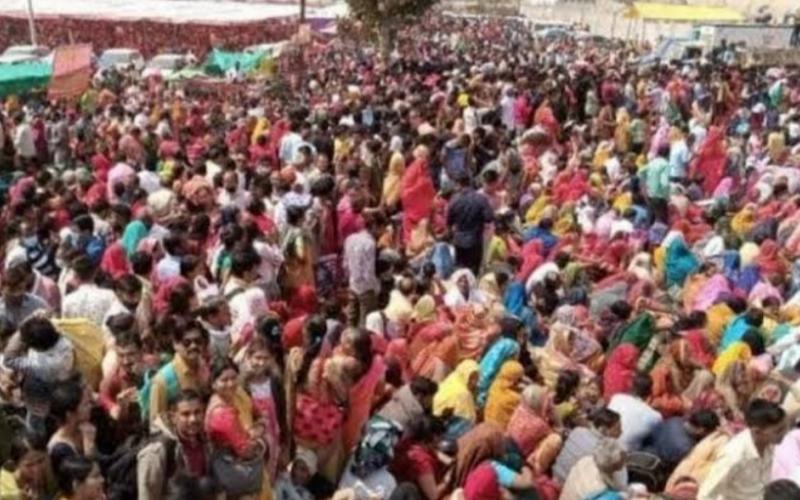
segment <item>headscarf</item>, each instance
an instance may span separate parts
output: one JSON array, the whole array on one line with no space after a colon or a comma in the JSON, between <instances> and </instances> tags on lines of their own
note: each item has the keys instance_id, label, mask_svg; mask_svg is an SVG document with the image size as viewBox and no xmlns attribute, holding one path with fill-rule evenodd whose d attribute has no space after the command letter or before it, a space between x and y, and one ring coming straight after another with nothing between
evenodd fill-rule
<instances>
[{"instance_id":1,"label":"headscarf","mask_svg":"<svg viewBox=\"0 0 800 500\"><path fill-rule=\"evenodd\" d=\"M477 289L477 281L471 270L463 268L456 271L452 274L448 283L448 291L445 295L444 302L448 307L453 308L464 306L469 303L484 304L484 295L481 291ZM460 289L458 283L461 278L466 278L469 284L469 290L468 297L465 298Z\"/></svg>"},{"instance_id":2,"label":"headscarf","mask_svg":"<svg viewBox=\"0 0 800 500\"><path fill-rule=\"evenodd\" d=\"M777 243L773 240L766 240L761 244L759 254L756 260L756 262L762 275L783 274L787 272L787 268L786 264L782 259L779 254L780 249Z\"/></svg>"},{"instance_id":3,"label":"headscarf","mask_svg":"<svg viewBox=\"0 0 800 500\"><path fill-rule=\"evenodd\" d=\"M122 245L125 251L126 256L129 258L138 250L139 243L148 236L150 230L146 226L141 220L134 220L127 225L123 233L122 240Z\"/></svg>"},{"instance_id":4,"label":"headscarf","mask_svg":"<svg viewBox=\"0 0 800 500\"><path fill-rule=\"evenodd\" d=\"M420 297L415 304L411 316L411 320L421 323L429 322L435 320L437 316L436 305L435 299L430 295L427 294Z\"/></svg>"},{"instance_id":5,"label":"headscarf","mask_svg":"<svg viewBox=\"0 0 800 500\"><path fill-rule=\"evenodd\" d=\"M500 457L504 450L503 432L493 424L480 423L461 437L458 441L458 450L453 477L453 488L463 487L469 474L480 464L487 460Z\"/></svg>"},{"instance_id":6,"label":"headscarf","mask_svg":"<svg viewBox=\"0 0 800 500\"><path fill-rule=\"evenodd\" d=\"M736 362L748 362L752 357L752 353L749 345L742 341L737 341L728 346L717 358L712 367L712 372L718 377L725 373L729 366Z\"/></svg>"},{"instance_id":7,"label":"headscarf","mask_svg":"<svg viewBox=\"0 0 800 500\"><path fill-rule=\"evenodd\" d=\"M130 272L125 250L121 242L118 241L107 247L103 255L100 265L101 269L109 275L113 279L118 279L122 276Z\"/></svg>"},{"instance_id":8,"label":"headscarf","mask_svg":"<svg viewBox=\"0 0 800 500\"><path fill-rule=\"evenodd\" d=\"M485 404L489 389L499 371L504 363L518 355L520 348L519 344L515 341L507 338L500 338L491 345L481 360L480 365L480 375L478 383L478 393L477 402L481 407Z\"/></svg>"},{"instance_id":9,"label":"headscarf","mask_svg":"<svg viewBox=\"0 0 800 500\"><path fill-rule=\"evenodd\" d=\"M665 266L666 283L668 287L676 286L682 286L688 276L696 271L700 264L697 259L688 247L682 236L674 239L666 249Z\"/></svg>"},{"instance_id":10,"label":"headscarf","mask_svg":"<svg viewBox=\"0 0 800 500\"><path fill-rule=\"evenodd\" d=\"M401 153L395 152L390 159L386 176L383 183L382 196L382 201L385 206L390 207L394 206L400 199L401 195L401 184L404 176L405 166L405 161Z\"/></svg>"},{"instance_id":11,"label":"headscarf","mask_svg":"<svg viewBox=\"0 0 800 500\"><path fill-rule=\"evenodd\" d=\"M473 394L469 388L469 380L479 369L479 364L470 358L461 362L455 369L439 386L433 400L433 411L435 415L440 415L447 409L453 409L453 415L475 422L477 418L477 411Z\"/></svg>"},{"instance_id":12,"label":"headscarf","mask_svg":"<svg viewBox=\"0 0 800 500\"><path fill-rule=\"evenodd\" d=\"M611 397L616 394L629 392L637 369L637 363L639 356L639 349L633 344L624 343L620 345L612 352L607 361L603 374L603 396L606 401L610 401Z\"/></svg>"},{"instance_id":13,"label":"headscarf","mask_svg":"<svg viewBox=\"0 0 800 500\"><path fill-rule=\"evenodd\" d=\"M464 500L480 500L501 498L502 494L496 473L492 465L488 462L484 462L468 474L463 490Z\"/></svg>"},{"instance_id":14,"label":"headscarf","mask_svg":"<svg viewBox=\"0 0 800 500\"><path fill-rule=\"evenodd\" d=\"M488 394L484 416L485 422L494 423L503 429L507 426L512 414L519 403L521 398L517 386L524 375L524 368L518 361L506 361L491 386Z\"/></svg>"}]
</instances>

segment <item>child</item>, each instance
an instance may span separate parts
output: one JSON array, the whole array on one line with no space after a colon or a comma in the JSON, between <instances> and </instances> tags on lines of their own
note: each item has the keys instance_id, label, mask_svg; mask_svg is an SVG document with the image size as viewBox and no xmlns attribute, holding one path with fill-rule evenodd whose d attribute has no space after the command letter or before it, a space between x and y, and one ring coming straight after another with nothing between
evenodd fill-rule
<instances>
[{"instance_id":1,"label":"child","mask_svg":"<svg viewBox=\"0 0 800 500\"><path fill-rule=\"evenodd\" d=\"M266 466L273 480L276 476L282 451L288 451L288 447L282 445L281 437L287 436L283 409L285 408L284 386L281 375L284 369L281 365L283 359L280 324L277 319L265 316L257 325L255 335L246 352L243 373L245 388L251 396L254 406L263 417L268 454Z\"/></svg>"}]
</instances>

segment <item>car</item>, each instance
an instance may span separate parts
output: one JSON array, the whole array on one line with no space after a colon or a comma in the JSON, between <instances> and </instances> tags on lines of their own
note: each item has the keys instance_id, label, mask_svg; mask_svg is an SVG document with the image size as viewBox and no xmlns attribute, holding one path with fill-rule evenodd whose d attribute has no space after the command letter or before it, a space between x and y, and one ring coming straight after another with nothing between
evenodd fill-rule
<instances>
[{"instance_id":1,"label":"car","mask_svg":"<svg viewBox=\"0 0 800 500\"><path fill-rule=\"evenodd\" d=\"M132 67L137 70L141 70L144 66L144 59L139 50L127 48L112 48L104 51L101 55L97 62L97 66L100 71L112 68L121 69Z\"/></svg>"},{"instance_id":2,"label":"car","mask_svg":"<svg viewBox=\"0 0 800 500\"><path fill-rule=\"evenodd\" d=\"M23 63L36 61L40 59L39 57L31 55L26 55L19 54L15 55L4 55L0 56L0 65L15 64L19 64Z\"/></svg>"},{"instance_id":3,"label":"car","mask_svg":"<svg viewBox=\"0 0 800 500\"><path fill-rule=\"evenodd\" d=\"M567 28L557 27L550 28L545 28L534 32L534 37L550 42L562 41L563 40L568 39L574 36L574 32Z\"/></svg>"},{"instance_id":4,"label":"car","mask_svg":"<svg viewBox=\"0 0 800 500\"><path fill-rule=\"evenodd\" d=\"M166 78L195 63L194 56L179 54L167 53L169 54L160 54L152 58L146 65L142 73L142 78L147 78L151 76L159 75Z\"/></svg>"},{"instance_id":5,"label":"car","mask_svg":"<svg viewBox=\"0 0 800 500\"><path fill-rule=\"evenodd\" d=\"M32 60L46 57L52 52L48 47L37 45L14 45L6 48L1 57L23 57L28 58L25 60Z\"/></svg>"}]
</instances>

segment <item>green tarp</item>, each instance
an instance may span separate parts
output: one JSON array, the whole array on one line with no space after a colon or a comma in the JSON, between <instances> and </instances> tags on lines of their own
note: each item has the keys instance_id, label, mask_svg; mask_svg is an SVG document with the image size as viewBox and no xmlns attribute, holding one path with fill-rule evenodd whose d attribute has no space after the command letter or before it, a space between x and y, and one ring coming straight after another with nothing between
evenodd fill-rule
<instances>
[{"instance_id":1,"label":"green tarp","mask_svg":"<svg viewBox=\"0 0 800 500\"><path fill-rule=\"evenodd\" d=\"M204 68L205 72L214 75L223 75L230 69L235 67L238 62L240 72L245 74L249 73L257 69L264 57L264 53L255 53L231 52L214 49L209 55L205 63Z\"/></svg>"},{"instance_id":2,"label":"green tarp","mask_svg":"<svg viewBox=\"0 0 800 500\"><path fill-rule=\"evenodd\" d=\"M45 88L49 82L52 74L52 67L50 63L39 61L32 61L10 64L0 64L0 96L4 96L22 93L28 91L41 88Z\"/></svg>"}]
</instances>

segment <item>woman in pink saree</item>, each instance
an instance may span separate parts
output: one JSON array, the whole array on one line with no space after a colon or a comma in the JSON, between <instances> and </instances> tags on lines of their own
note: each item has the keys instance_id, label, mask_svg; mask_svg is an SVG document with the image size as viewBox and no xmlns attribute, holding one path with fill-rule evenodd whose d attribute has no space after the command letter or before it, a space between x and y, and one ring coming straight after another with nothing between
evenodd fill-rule
<instances>
[{"instance_id":1,"label":"woman in pink saree","mask_svg":"<svg viewBox=\"0 0 800 500\"><path fill-rule=\"evenodd\" d=\"M414 152L414 160L404 173L401 184L402 188L401 199L403 210L403 241L407 244L410 240L413 229L422 221L431 215L434 197L436 193L428 168L429 150L424 146L418 146Z\"/></svg>"}]
</instances>

